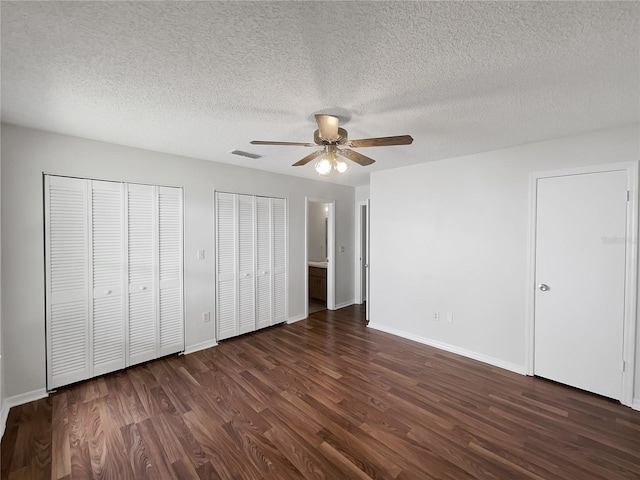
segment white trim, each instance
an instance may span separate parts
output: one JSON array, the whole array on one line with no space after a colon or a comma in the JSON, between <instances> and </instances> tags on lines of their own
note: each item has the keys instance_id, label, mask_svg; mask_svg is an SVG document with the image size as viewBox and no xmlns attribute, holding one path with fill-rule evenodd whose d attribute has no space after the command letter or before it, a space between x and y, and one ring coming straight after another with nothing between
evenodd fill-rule
<instances>
[{"instance_id":1,"label":"white trim","mask_svg":"<svg viewBox=\"0 0 640 480\"><path fill-rule=\"evenodd\" d=\"M525 366L527 375L534 375L534 330L535 308L534 295L535 289L536 218L537 196L537 180L545 178L625 170L629 181L627 187L630 192L627 213L627 238L633 240L626 242L626 266L623 347L623 359L627 367L622 373L622 389L619 401L624 405L632 407L639 401L633 399L635 368L638 283L638 187L638 162L623 162L542 172L535 172L530 174L529 211L529 228L527 281L525 331Z\"/></svg>"},{"instance_id":2,"label":"white trim","mask_svg":"<svg viewBox=\"0 0 640 480\"><path fill-rule=\"evenodd\" d=\"M0 442L2 438L5 430L7 418L8 416L8 409L7 409L3 407L1 408L0 409Z\"/></svg>"},{"instance_id":3,"label":"white trim","mask_svg":"<svg viewBox=\"0 0 640 480\"><path fill-rule=\"evenodd\" d=\"M212 339L207 341L198 343L187 347L182 354L187 355L193 353L213 347L218 345L216 339Z\"/></svg>"},{"instance_id":4,"label":"white trim","mask_svg":"<svg viewBox=\"0 0 640 480\"><path fill-rule=\"evenodd\" d=\"M636 399L634 399L634 401L632 403L631 408L635 410L640 411L640 398Z\"/></svg>"},{"instance_id":5,"label":"white trim","mask_svg":"<svg viewBox=\"0 0 640 480\"><path fill-rule=\"evenodd\" d=\"M289 317L287 324L292 324L302 320L304 320L308 318L308 315L303 313L304 314L296 315L298 316Z\"/></svg>"},{"instance_id":6,"label":"white trim","mask_svg":"<svg viewBox=\"0 0 640 480\"><path fill-rule=\"evenodd\" d=\"M6 398L2 404L1 408L0 429L0 439L4 433L9 412L11 408L48 397L48 392L44 388Z\"/></svg>"},{"instance_id":7,"label":"white trim","mask_svg":"<svg viewBox=\"0 0 640 480\"><path fill-rule=\"evenodd\" d=\"M383 325L375 323L370 323L367 327L394 335L423 344L442 350L469 358L497 367L517 373L522 375L526 374L525 366L505 361L501 359L493 357L452 345L439 341L431 339Z\"/></svg>"},{"instance_id":8,"label":"white trim","mask_svg":"<svg viewBox=\"0 0 640 480\"><path fill-rule=\"evenodd\" d=\"M339 303L340 304L336 304L335 308L336 310L347 307L353 305L357 303L354 299L351 299L351 300Z\"/></svg>"}]
</instances>

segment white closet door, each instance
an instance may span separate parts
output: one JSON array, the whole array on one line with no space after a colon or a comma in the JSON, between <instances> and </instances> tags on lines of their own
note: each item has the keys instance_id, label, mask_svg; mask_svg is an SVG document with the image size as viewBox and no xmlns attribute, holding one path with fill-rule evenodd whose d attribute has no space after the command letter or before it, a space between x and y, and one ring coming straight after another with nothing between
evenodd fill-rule
<instances>
[{"instance_id":1,"label":"white closet door","mask_svg":"<svg viewBox=\"0 0 640 480\"><path fill-rule=\"evenodd\" d=\"M237 195L238 224L238 314L239 334L250 332L256 330L255 313L255 289L254 266L254 209L255 197L246 195Z\"/></svg>"},{"instance_id":2,"label":"white closet door","mask_svg":"<svg viewBox=\"0 0 640 480\"><path fill-rule=\"evenodd\" d=\"M218 341L238 334L238 330L236 310L236 238L236 196L232 194L216 193L216 236L217 296L216 300L217 314Z\"/></svg>"},{"instance_id":3,"label":"white closet door","mask_svg":"<svg viewBox=\"0 0 640 480\"><path fill-rule=\"evenodd\" d=\"M272 239L271 202L270 198L258 197L256 199L256 297L256 328L259 329L272 325L273 321L273 305L272 300L273 296L272 287Z\"/></svg>"},{"instance_id":4,"label":"white closet door","mask_svg":"<svg viewBox=\"0 0 640 480\"><path fill-rule=\"evenodd\" d=\"M157 325L156 284L157 266L156 252L158 251L156 234L157 230L157 221L155 191L155 186L127 184L126 188L127 218L128 304L128 365L133 365L150 360L158 356L159 332Z\"/></svg>"},{"instance_id":5,"label":"white closet door","mask_svg":"<svg viewBox=\"0 0 640 480\"><path fill-rule=\"evenodd\" d=\"M90 327L92 331L92 370L91 377L125 368L125 332L123 290L123 251L124 229L123 188L122 183L90 181L91 193L91 229L90 233L92 290L90 290L91 314Z\"/></svg>"},{"instance_id":6,"label":"white closet door","mask_svg":"<svg viewBox=\"0 0 640 480\"><path fill-rule=\"evenodd\" d=\"M183 251L182 188L157 187L158 195L158 213L159 247L158 254L159 276L159 316L160 356L176 353L184 350L183 290L182 286L183 274Z\"/></svg>"},{"instance_id":7,"label":"white closet door","mask_svg":"<svg viewBox=\"0 0 640 480\"><path fill-rule=\"evenodd\" d=\"M286 200L273 198L272 203L273 231L273 257L274 313L274 318L273 323L276 324L287 321L287 290L286 285L287 265L286 242Z\"/></svg>"},{"instance_id":8,"label":"white closet door","mask_svg":"<svg viewBox=\"0 0 640 480\"><path fill-rule=\"evenodd\" d=\"M88 264L89 260L87 180L45 176L45 219L46 288L47 368L47 387L51 389L88 378L90 374L89 306L88 301L89 277Z\"/></svg>"}]
</instances>

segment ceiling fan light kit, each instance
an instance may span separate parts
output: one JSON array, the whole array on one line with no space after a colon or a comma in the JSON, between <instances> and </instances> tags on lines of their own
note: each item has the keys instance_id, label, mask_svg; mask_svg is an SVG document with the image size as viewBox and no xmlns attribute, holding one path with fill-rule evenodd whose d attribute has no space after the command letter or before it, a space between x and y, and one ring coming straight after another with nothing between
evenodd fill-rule
<instances>
[{"instance_id":1,"label":"ceiling fan light kit","mask_svg":"<svg viewBox=\"0 0 640 480\"><path fill-rule=\"evenodd\" d=\"M334 174L341 175L347 172L351 168L345 161L341 159L337 153L337 149L335 145L328 145L324 148L328 151L315 163L315 169L320 176L329 177Z\"/></svg>"},{"instance_id":2,"label":"ceiling fan light kit","mask_svg":"<svg viewBox=\"0 0 640 480\"><path fill-rule=\"evenodd\" d=\"M319 129L314 132L314 143L267 141L260 141L256 140L249 142L254 145L323 146L323 150L315 151L292 165L299 166L305 165L315 159L320 157L315 164L315 170L321 177L328 177L334 174L341 175L345 173L350 169L350 165L340 157L344 157L362 166L370 165L376 161L351 149L352 148L380 146L407 145L413 143L413 138L409 135L370 138L350 141L346 130L339 128L339 118L331 115L318 114L314 115ZM338 148L338 146L345 147L351 148Z\"/></svg>"}]
</instances>

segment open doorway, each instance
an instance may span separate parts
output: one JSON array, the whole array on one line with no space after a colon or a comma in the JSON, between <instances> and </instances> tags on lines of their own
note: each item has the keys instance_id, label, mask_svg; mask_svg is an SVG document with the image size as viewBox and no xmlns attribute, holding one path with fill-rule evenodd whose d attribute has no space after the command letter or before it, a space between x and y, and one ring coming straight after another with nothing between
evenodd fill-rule
<instances>
[{"instance_id":1,"label":"open doorway","mask_svg":"<svg viewBox=\"0 0 640 480\"><path fill-rule=\"evenodd\" d=\"M334 201L308 198L306 206L306 291L306 307L307 315L326 309L335 310L334 289L335 280L334 275Z\"/></svg>"}]
</instances>

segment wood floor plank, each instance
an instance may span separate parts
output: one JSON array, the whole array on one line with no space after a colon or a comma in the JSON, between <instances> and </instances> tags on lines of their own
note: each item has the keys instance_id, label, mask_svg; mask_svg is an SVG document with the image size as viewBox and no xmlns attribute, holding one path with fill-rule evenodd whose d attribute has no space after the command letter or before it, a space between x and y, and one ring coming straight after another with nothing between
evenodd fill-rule
<instances>
[{"instance_id":1,"label":"wood floor plank","mask_svg":"<svg viewBox=\"0 0 640 480\"><path fill-rule=\"evenodd\" d=\"M220 342L219 346L186 356L171 356L64 388L41 400L10 409L0 453L2 480L54 479L245 480L299 479L494 480L619 480L640 478L640 414L614 401L545 380L520 375L365 327L363 307L353 306L336 311L316 312L305 321L265 329Z\"/></svg>"}]
</instances>

